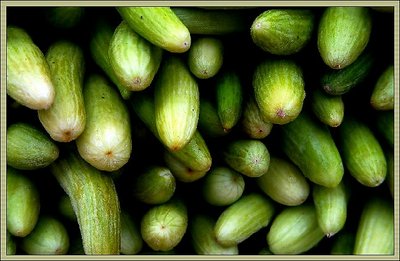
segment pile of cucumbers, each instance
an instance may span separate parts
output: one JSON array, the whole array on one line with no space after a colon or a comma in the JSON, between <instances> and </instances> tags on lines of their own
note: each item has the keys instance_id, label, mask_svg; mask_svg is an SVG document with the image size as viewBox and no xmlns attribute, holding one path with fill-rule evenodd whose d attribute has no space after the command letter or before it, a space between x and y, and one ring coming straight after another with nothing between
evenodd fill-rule
<instances>
[{"instance_id":1,"label":"pile of cucumbers","mask_svg":"<svg viewBox=\"0 0 400 261\"><path fill-rule=\"evenodd\" d=\"M160 255L395 255L395 235L394 217L396 189L395 138L394 13L392 6L371 7L363 6L278 7L260 6L150 6L144 7L110 6L98 7L8 7L6 35L7 53L6 162L6 255Z\"/></svg>"}]
</instances>

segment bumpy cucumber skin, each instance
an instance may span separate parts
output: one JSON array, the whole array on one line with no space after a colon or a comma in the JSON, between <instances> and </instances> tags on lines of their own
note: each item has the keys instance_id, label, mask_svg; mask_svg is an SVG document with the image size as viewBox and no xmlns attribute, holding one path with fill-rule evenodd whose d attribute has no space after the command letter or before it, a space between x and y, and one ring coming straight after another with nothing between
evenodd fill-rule
<instances>
[{"instance_id":1,"label":"bumpy cucumber skin","mask_svg":"<svg viewBox=\"0 0 400 261\"><path fill-rule=\"evenodd\" d=\"M327 187L336 187L340 182L344 174L344 168L341 156L327 126L319 122L306 112L302 112L294 121L281 127L281 144L283 152L289 157L291 161L297 165L305 176L311 181L317 184Z\"/></svg>"},{"instance_id":2,"label":"bumpy cucumber skin","mask_svg":"<svg viewBox=\"0 0 400 261\"><path fill-rule=\"evenodd\" d=\"M120 205L118 195L112 177L95 168L81 158L79 154L75 151L70 151L68 154L54 162L50 167L51 172L55 177L60 185L70 198L79 226L85 254L92 255L112 254L116 255L120 253L120 246L121 238L120 231L121 227L120 220Z\"/></svg>"},{"instance_id":3,"label":"bumpy cucumber skin","mask_svg":"<svg viewBox=\"0 0 400 261\"><path fill-rule=\"evenodd\" d=\"M198 85L196 81L183 61L178 57L174 56L170 56L165 58L161 66L159 74L155 84L154 96L155 110L155 120L158 133L163 143L172 151L177 151L183 148L189 142L197 128L200 108L200 95Z\"/></svg>"},{"instance_id":4,"label":"bumpy cucumber skin","mask_svg":"<svg viewBox=\"0 0 400 261\"><path fill-rule=\"evenodd\" d=\"M7 164L17 169L26 170L33 170L47 167L59 157L59 149L57 144L49 137L45 131L33 125L27 123L20 122L9 125L7 129Z\"/></svg>"},{"instance_id":5,"label":"bumpy cucumber skin","mask_svg":"<svg viewBox=\"0 0 400 261\"><path fill-rule=\"evenodd\" d=\"M33 110L48 109L54 101L55 92L51 77L50 70L43 53L37 45L33 42L31 38L25 30L21 28L13 26L7 26L7 94L19 103Z\"/></svg>"},{"instance_id":6,"label":"bumpy cucumber skin","mask_svg":"<svg viewBox=\"0 0 400 261\"><path fill-rule=\"evenodd\" d=\"M26 253L30 255L63 255L67 253L69 249L70 244L70 240L69 235L67 229L63 223L59 220L54 217L48 216L40 216L38 221L33 231L27 236L22 239L20 247Z\"/></svg>"},{"instance_id":7,"label":"bumpy cucumber skin","mask_svg":"<svg viewBox=\"0 0 400 261\"><path fill-rule=\"evenodd\" d=\"M54 101L50 108L46 110L38 110L38 116L40 121L53 140L60 142L69 142L76 139L84 130L86 122L86 115L82 91L85 69L85 63L83 53L80 47L71 42L64 41L60 41L52 44L46 54L46 60L49 65L53 84L56 93Z\"/></svg>"},{"instance_id":8,"label":"bumpy cucumber skin","mask_svg":"<svg viewBox=\"0 0 400 261\"><path fill-rule=\"evenodd\" d=\"M122 209L120 216L121 220L121 254L128 255L133 255L137 254L142 250L143 246L143 240L140 233L139 223L138 225L133 219L129 213Z\"/></svg>"},{"instance_id":9,"label":"bumpy cucumber skin","mask_svg":"<svg viewBox=\"0 0 400 261\"><path fill-rule=\"evenodd\" d=\"M189 30L169 7L122 7L115 7L121 16L133 30L153 44L173 53L182 53L188 51L191 45L191 38Z\"/></svg>"},{"instance_id":10,"label":"bumpy cucumber skin","mask_svg":"<svg viewBox=\"0 0 400 261\"><path fill-rule=\"evenodd\" d=\"M312 90L311 97L311 108L313 112L318 119L325 124L331 127L336 127L340 125L343 120L345 108L344 103L341 96L335 96L327 94L322 90L318 88Z\"/></svg>"},{"instance_id":11,"label":"bumpy cucumber skin","mask_svg":"<svg viewBox=\"0 0 400 261\"><path fill-rule=\"evenodd\" d=\"M141 91L150 86L159 68L163 52L161 48L152 44L133 31L127 24L125 21L122 21L115 30L110 42L110 44L108 52L111 66L119 80L129 91Z\"/></svg>"},{"instance_id":12,"label":"bumpy cucumber skin","mask_svg":"<svg viewBox=\"0 0 400 261\"><path fill-rule=\"evenodd\" d=\"M291 255L304 253L312 248L321 241L324 235L318 224L315 208L313 205L307 204L302 204L302 205L286 208L275 217L266 236L267 243L272 253L277 254Z\"/></svg>"},{"instance_id":13,"label":"bumpy cucumber skin","mask_svg":"<svg viewBox=\"0 0 400 261\"><path fill-rule=\"evenodd\" d=\"M278 55L290 55L299 52L308 43L311 38L314 27L314 15L310 10L302 9L297 10L293 9L271 9L273 10L268 10L262 13L254 20L250 30L251 36L254 43L263 50Z\"/></svg>"},{"instance_id":14,"label":"bumpy cucumber skin","mask_svg":"<svg viewBox=\"0 0 400 261\"><path fill-rule=\"evenodd\" d=\"M273 124L269 122L264 120L262 116L259 108L252 94L246 101L244 101L242 117L241 122L241 127L244 132L249 138L256 139L262 139L266 137L272 132Z\"/></svg>"},{"instance_id":15,"label":"bumpy cucumber skin","mask_svg":"<svg viewBox=\"0 0 400 261\"><path fill-rule=\"evenodd\" d=\"M123 100L104 77L100 75L94 74L89 76L83 91L85 103L85 108L87 117L85 130L76 140L77 147L80 154L85 160L98 169L106 171L114 171L119 169L127 163L130 158L132 149L131 129L129 112Z\"/></svg>"},{"instance_id":16,"label":"bumpy cucumber skin","mask_svg":"<svg viewBox=\"0 0 400 261\"><path fill-rule=\"evenodd\" d=\"M267 226L270 222L275 212L275 207L272 201L260 194L252 193L245 196L243 196L237 201L225 209L218 218L214 227L215 237L220 244L224 246L233 246L242 242L261 229Z\"/></svg>"},{"instance_id":17,"label":"bumpy cucumber skin","mask_svg":"<svg viewBox=\"0 0 400 261\"><path fill-rule=\"evenodd\" d=\"M354 249L353 254L358 255L393 255L394 251L394 214L393 205L386 200L379 198L371 198L365 203L359 222L356 234Z\"/></svg>"},{"instance_id":18,"label":"bumpy cucumber skin","mask_svg":"<svg viewBox=\"0 0 400 261\"><path fill-rule=\"evenodd\" d=\"M371 95L370 102L372 107L377 110L394 110L394 66L392 65L386 68L382 73L378 79L374 87L373 91Z\"/></svg>"},{"instance_id":19,"label":"bumpy cucumber skin","mask_svg":"<svg viewBox=\"0 0 400 261\"><path fill-rule=\"evenodd\" d=\"M371 18L368 7L342 7L337 6L333 7L327 7L322 16L319 22L318 35L317 44L321 57L325 64L334 69L342 69L353 63L364 50L369 41L372 27L372 18Z\"/></svg>"},{"instance_id":20,"label":"bumpy cucumber skin","mask_svg":"<svg viewBox=\"0 0 400 261\"><path fill-rule=\"evenodd\" d=\"M372 131L367 125L356 118L350 116L345 118L339 129L339 143L344 164L354 178L363 185L369 187L375 187L380 185L385 180L387 172L387 165L383 149Z\"/></svg>"},{"instance_id":21,"label":"bumpy cucumber skin","mask_svg":"<svg viewBox=\"0 0 400 261\"><path fill-rule=\"evenodd\" d=\"M274 124L286 124L294 120L302 110L305 97L305 93L303 76L300 67L290 60L269 60L263 62L257 66L253 75L253 84L255 99L263 117L263 119Z\"/></svg>"},{"instance_id":22,"label":"bumpy cucumber skin","mask_svg":"<svg viewBox=\"0 0 400 261\"><path fill-rule=\"evenodd\" d=\"M9 167L7 169L7 203L6 212L7 217L6 221L7 225L7 231L12 235L18 237L24 237L30 234L34 228L38 220L41 207L39 191L33 181L17 170Z\"/></svg>"}]
</instances>

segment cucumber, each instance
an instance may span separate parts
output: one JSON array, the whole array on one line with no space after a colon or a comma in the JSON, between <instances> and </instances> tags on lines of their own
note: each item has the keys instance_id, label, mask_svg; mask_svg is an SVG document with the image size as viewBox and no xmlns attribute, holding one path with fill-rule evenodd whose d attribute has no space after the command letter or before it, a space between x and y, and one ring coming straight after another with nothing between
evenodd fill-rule
<instances>
[{"instance_id":1,"label":"cucumber","mask_svg":"<svg viewBox=\"0 0 400 261\"><path fill-rule=\"evenodd\" d=\"M105 77L97 74L93 74L88 77L83 92L87 117L85 130L76 140L76 144L80 155L89 163L100 170L112 172L119 169L127 163L130 158L132 149L130 117L128 109L120 95L112 87Z\"/></svg>"},{"instance_id":2,"label":"cucumber","mask_svg":"<svg viewBox=\"0 0 400 261\"><path fill-rule=\"evenodd\" d=\"M142 250L143 246L143 240L141 236L140 231L139 224L136 223L128 212L122 209L120 216L121 220L121 250L121 254L128 255L133 255L137 254Z\"/></svg>"},{"instance_id":3,"label":"cucumber","mask_svg":"<svg viewBox=\"0 0 400 261\"><path fill-rule=\"evenodd\" d=\"M214 231L217 242L226 247L238 245L240 243L244 241L252 235L268 225L272 219L275 213L275 207L272 201L260 194L253 192L242 197L223 211L219 216L214 227Z\"/></svg>"},{"instance_id":4,"label":"cucumber","mask_svg":"<svg viewBox=\"0 0 400 261\"><path fill-rule=\"evenodd\" d=\"M355 240L355 234L352 232L347 231L343 231L335 236L334 240L331 247L330 254L333 255L352 255L353 253L354 246Z\"/></svg>"},{"instance_id":5,"label":"cucumber","mask_svg":"<svg viewBox=\"0 0 400 261\"><path fill-rule=\"evenodd\" d=\"M254 139L262 139L268 136L271 132L273 127L272 123L264 120L259 109L257 104L252 94L248 96L251 96L244 101L243 110L241 121L241 127L243 131L249 138Z\"/></svg>"},{"instance_id":6,"label":"cucumber","mask_svg":"<svg viewBox=\"0 0 400 261\"><path fill-rule=\"evenodd\" d=\"M370 98L370 102L372 107L377 110L394 110L394 66L390 65L382 72L377 81L374 87Z\"/></svg>"},{"instance_id":7,"label":"cucumber","mask_svg":"<svg viewBox=\"0 0 400 261\"><path fill-rule=\"evenodd\" d=\"M316 117L323 123L331 127L336 127L340 125L343 120L345 107L342 97L339 95L336 96L330 95L318 88L311 90L311 96L310 100L311 108Z\"/></svg>"},{"instance_id":8,"label":"cucumber","mask_svg":"<svg viewBox=\"0 0 400 261\"><path fill-rule=\"evenodd\" d=\"M191 221L189 225L189 230L191 239L191 243L197 255L236 255L239 253L238 246L234 245L229 247L225 247L219 243L216 239L214 235L214 228L216 221L211 216L204 214L198 214L191 218Z\"/></svg>"},{"instance_id":9,"label":"cucumber","mask_svg":"<svg viewBox=\"0 0 400 261\"><path fill-rule=\"evenodd\" d=\"M177 151L183 148L189 142L197 128L198 119L199 117L200 97L198 85L196 81L185 64L180 57L174 56L169 56L164 58L154 87L155 119L157 130L161 140L171 151Z\"/></svg>"},{"instance_id":10,"label":"cucumber","mask_svg":"<svg viewBox=\"0 0 400 261\"><path fill-rule=\"evenodd\" d=\"M349 115L345 117L343 122L339 129L339 144L343 161L350 174L361 184L368 187L375 187L380 185L385 180L387 172L387 165L383 149L371 129L363 122L353 116Z\"/></svg>"},{"instance_id":11,"label":"cucumber","mask_svg":"<svg viewBox=\"0 0 400 261\"><path fill-rule=\"evenodd\" d=\"M6 91L8 96L9 96L20 104L34 110L47 109L51 106L54 100L55 92L51 77L50 69L42 51L33 41L28 33L22 28L10 25L6 27L7 37L6 41L7 45L7 86Z\"/></svg>"},{"instance_id":12,"label":"cucumber","mask_svg":"<svg viewBox=\"0 0 400 261\"><path fill-rule=\"evenodd\" d=\"M379 136L392 148L394 148L394 110L390 110L388 111L377 111L377 113L375 117L375 127L377 135L381 135Z\"/></svg>"},{"instance_id":13,"label":"cucumber","mask_svg":"<svg viewBox=\"0 0 400 261\"><path fill-rule=\"evenodd\" d=\"M46 54L46 59L49 65L53 84L56 93L54 101L50 108L46 110L38 110L38 116L40 121L53 140L60 142L69 142L76 139L84 130L86 122L86 115L84 102L82 93L85 69L85 62L82 49L74 43L66 41L59 41L52 44Z\"/></svg>"},{"instance_id":14,"label":"cucumber","mask_svg":"<svg viewBox=\"0 0 400 261\"><path fill-rule=\"evenodd\" d=\"M58 209L60 214L64 217L71 221L77 222L77 219L72 205L71 200L67 194L63 194L60 198L58 202Z\"/></svg>"},{"instance_id":15,"label":"cucumber","mask_svg":"<svg viewBox=\"0 0 400 261\"><path fill-rule=\"evenodd\" d=\"M268 246L273 254L282 255L292 255L301 254L313 248L324 238L324 234L318 224L316 211L314 206L310 204L300 204L302 205L284 208L280 213L279 212L272 222L269 230L266 236Z\"/></svg>"},{"instance_id":16,"label":"cucumber","mask_svg":"<svg viewBox=\"0 0 400 261\"><path fill-rule=\"evenodd\" d=\"M131 91L141 91L150 86L159 68L163 52L161 48L152 44L132 30L125 21L122 21L115 30L110 42L108 53L111 66L117 77L124 86L127 89Z\"/></svg>"},{"instance_id":17,"label":"cucumber","mask_svg":"<svg viewBox=\"0 0 400 261\"><path fill-rule=\"evenodd\" d=\"M251 37L254 43L264 51L277 55L289 55L297 53L305 47L310 40L314 29L314 15L311 10L303 9L272 9L263 12L255 18L251 26L250 31Z\"/></svg>"},{"instance_id":18,"label":"cucumber","mask_svg":"<svg viewBox=\"0 0 400 261\"><path fill-rule=\"evenodd\" d=\"M303 75L301 68L293 61L283 59L285 60L268 60L258 64L253 74L252 84L254 89L255 99L262 115L264 120L272 123L281 125L286 124L294 120L302 110L305 97L305 93Z\"/></svg>"},{"instance_id":19,"label":"cucumber","mask_svg":"<svg viewBox=\"0 0 400 261\"><path fill-rule=\"evenodd\" d=\"M33 231L27 236L22 239L20 245L21 249L28 255L64 255L68 252L70 244L70 240L68 232L66 226L59 220L54 217L46 215L47 216L40 216L36 225Z\"/></svg>"},{"instance_id":20,"label":"cucumber","mask_svg":"<svg viewBox=\"0 0 400 261\"><path fill-rule=\"evenodd\" d=\"M394 255L394 215L393 204L389 201L382 198L374 197L368 199L363 207L357 228L353 254L358 255Z\"/></svg>"},{"instance_id":21,"label":"cucumber","mask_svg":"<svg viewBox=\"0 0 400 261\"><path fill-rule=\"evenodd\" d=\"M188 51L191 45L191 38L189 30L169 7L156 7L152 6L146 7L132 7L122 6L116 8L122 18L133 30L153 44L173 53L182 53Z\"/></svg>"},{"instance_id":22,"label":"cucumber","mask_svg":"<svg viewBox=\"0 0 400 261\"><path fill-rule=\"evenodd\" d=\"M326 65L333 69L343 69L353 63L362 52L363 52L369 41L372 28L372 18L368 7L354 6L335 6L333 7L326 7L319 22L319 26L317 34L317 43L319 52L322 59Z\"/></svg>"},{"instance_id":23,"label":"cucumber","mask_svg":"<svg viewBox=\"0 0 400 261\"><path fill-rule=\"evenodd\" d=\"M198 124L198 128L201 132L210 137L215 138L224 136L228 134L224 129L218 114L217 110L212 102L208 99L204 98L200 98L200 108Z\"/></svg>"},{"instance_id":24,"label":"cucumber","mask_svg":"<svg viewBox=\"0 0 400 261\"><path fill-rule=\"evenodd\" d=\"M40 194L36 185L31 179L22 172L11 167L7 167L6 182L7 180L7 195L6 218L7 231L13 236L18 237L24 237L30 234L36 225L39 217L41 207L40 198Z\"/></svg>"},{"instance_id":25,"label":"cucumber","mask_svg":"<svg viewBox=\"0 0 400 261\"><path fill-rule=\"evenodd\" d=\"M273 156L270 160L270 164L267 172L263 175L256 178L256 183L261 190L273 200L283 205L292 206L300 205L306 201L310 193L310 187L304 176L294 164L285 159Z\"/></svg>"},{"instance_id":26,"label":"cucumber","mask_svg":"<svg viewBox=\"0 0 400 261\"><path fill-rule=\"evenodd\" d=\"M57 159L59 156L60 151L57 144L47 135L46 131L32 124L23 122L15 122L7 127L7 145L6 150L7 164L12 167L23 170L31 170L45 168Z\"/></svg>"},{"instance_id":27,"label":"cucumber","mask_svg":"<svg viewBox=\"0 0 400 261\"><path fill-rule=\"evenodd\" d=\"M188 63L190 71L199 79L207 79L212 77L216 75L222 67L223 63L224 46L221 40L215 37L201 37L194 40L191 47L188 52Z\"/></svg>"},{"instance_id":28,"label":"cucumber","mask_svg":"<svg viewBox=\"0 0 400 261\"><path fill-rule=\"evenodd\" d=\"M60 29L67 29L76 28L82 21L86 12L85 7L79 6L60 6L56 7L49 7L44 10L45 20L53 27Z\"/></svg>"},{"instance_id":29,"label":"cucumber","mask_svg":"<svg viewBox=\"0 0 400 261\"><path fill-rule=\"evenodd\" d=\"M121 241L120 205L118 195L112 177L92 166L81 157L77 151L66 151L66 155L59 159L50 166L50 171L62 188L69 195L78 222L84 250L84 253L88 255L116 255L120 253Z\"/></svg>"},{"instance_id":30,"label":"cucumber","mask_svg":"<svg viewBox=\"0 0 400 261\"><path fill-rule=\"evenodd\" d=\"M227 167L219 166L209 171L205 177L202 186L202 194L205 201L210 204L216 206L226 206L231 204L238 200L242 195L244 191L245 187L245 180L241 174Z\"/></svg>"},{"instance_id":31,"label":"cucumber","mask_svg":"<svg viewBox=\"0 0 400 261\"><path fill-rule=\"evenodd\" d=\"M15 255L17 247L15 239L11 233L7 230L6 231L6 255Z\"/></svg>"}]
</instances>

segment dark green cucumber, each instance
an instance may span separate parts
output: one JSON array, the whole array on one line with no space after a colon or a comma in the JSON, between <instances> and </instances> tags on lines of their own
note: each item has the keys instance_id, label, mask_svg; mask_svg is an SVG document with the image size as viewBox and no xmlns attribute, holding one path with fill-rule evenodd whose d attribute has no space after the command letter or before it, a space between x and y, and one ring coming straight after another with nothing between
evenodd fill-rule
<instances>
[{"instance_id":1,"label":"dark green cucumber","mask_svg":"<svg viewBox=\"0 0 400 261\"><path fill-rule=\"evenodd\" d=\"M98 169L106 171L114 171L119 169L127 163L130 158L132 149L131 129L129 112L122 98L110 84L106 78L97 74L91 74L88 78L83 91L85 103L85 108L87 117L85 130L76 140L77 147L80 154L85 160Z\"/></svg>"},{"instance_id":2,"label":"dark green cucumber","mask_svg":"<svg viewBox=\"0 0 400 261\"><path fill-rule=\"evenodd\" d=\"M191 38L189 30L169 7L156 7L152 6L146 7L134 7L120 6L122 7L115 7L121 16L133 30L153 44L173 53L182 53L188 51L191 45Z\"/></svg>"},{"instance_id":3,"label":"dark green cucumber","mask_svg":"<svg viewBox=\"0 0 400 261\"><path fill-rule=\"evenodd\" d=\"M392 65L386 68L381 74L378 79L374 87L371 95L370 102L373 108L377 110L394 110L394 66Z\"/></svg>"},{"instance_id":4,"label":"dark green cucumber","mask_svg":"<svg viewBox=\"0 0 400 261\"><path fill-rule=\"evenodd\" d=\"M51 75L48 64L41 50L33 41L28 33L24 29L14 26L7 26L7 37L6 41L7 45L7 95L8 95L20 104L35 110L42 109L46 109L50 107L54 100L55 92L53 84L51 79Z\"/></svg>"},{"instance_id":5,"label":"dark green cucumber","mask_svg":"<svg viewBox=\"0 0 400 261\"><path fill-rule=\"evenodd\" d=\"M66 41L60 41L52 44L46 54L46 59L49 65L53 84L56 93L54 101L50 108L46 110L38 110L38 116L40 121L49 134L55 141L64 142L69 142L76 139L84 130L86 122L86 115L84 102L82 93L85 69L85 63L82 49L74 43Z\"/></svg>"},{"instance_id":6,"label":"dark green cucumber","mask_svg":"<svg viewBox=\"0 0 400 261\"><path fill-rule=\"evenodd\" d=\"M140 229L139 225L127 211L121 209L120 219L121 217L121 254L128 255L133 255L137 254L142 250L143 246L143 240L140 233Z\"/></svg>"},{"instance_id":7,"label":"dark green cucumber","mask_svg":"<svg viewBox=\"0 0 400 261\"><path fill-rule=\"evenodd\" d=\"M61 215L66 218L72 221L77 221L75 212L74 211L71 201L70 197L66 194L63 194L60 198L58 202L58 209Z\"/></svg>"},{"instance_id":8,"label":"dark green cucumber","mask_svg":"<svg viewBox=\"0 0 400 261\"><path fill-rule=\"evenodd\" d=\"M7 145L6 150L7 164L17 169L28 170L38 169L46 167L56 160L59 156L59 149L57 144L47 135L46 131L29 123L19 122L11 124L7 128Z\"/></svg>"},{"instance_id":9,"label":"dark green cucumber","mask_svg":"<svg viewBox=\"0 0 400 261\"><path fill-rule=\"evenodd\" d=\"M15 255L17 247L15 239L11 233L7 230L6 231L6 255Z\"/></svg>"},{"instance_id":10,"label":"dark green cucumber","mask_svg":"<svg viewBox=\"0 0 400 261\"><path fill-rule=\"evenodd\" d=\"M372 17L368 7L356 6L335 6L333 7L326 7L319 22L317 41L319 52L324 63L333 69L342 69L352 64L363 51L368 44L372 28Z\"/></svg>"},{"instance_id":11,"label":"dark green cucumber","mask_svg":"<svg viewBox=\"0 0 400 261\"><path fill-rule=\"evenodd\" d=\"M108 53L111 66L117 77L124 86L127 89L131 91L141 91L150 86L159 68L163 52L161 48L152 44L132 30L125 21L122 21L115 30L110 42Z\"/></svg>"},{"instance_id":12,"label":"dark green cucumber","mask_svg":"<svg viewBox=\"0 0 400 261\"><path fill-rule=\"evenodd\" d=\"M340 125L343 119L344 115L344 103L342 97L339 95L334 96L326 93L322 90L318 88L314 88L316 89L311 90L311 96L310 100L311 108L316 117L322 122L327 125L331 127L336 127Z\"/></svg>"},{"instance_id":13,"label":"dark green cucumber","mask_svg":"<svg viewBox=\"0 0 400 261\"><path fill-rule=\"evenodd\" d=\"M242 130L244 131L249 138L256 139L262 139L266 137L272 132L273 124L269 122L264 120L259 109L257 104L253 96L251 96L244 102L241 123Z\"/></svg>"},{"instance_id":14,"label":"dark green cucumber","mask_svg":"<svg viewBox=\"0 0 400 261\"><path fill-rule=\"evenodd\" d=\"M331 255L352 255L353 253L354 246L355 240L355 234L352 232L347 231L343 231L335 236L330 252Z\"/></svg>"},{"instance_id":15,"label":"dark green cucumber","mask_svg":"<svg viewBox=\"0 0 400 261\"><path fill-rule=\"evenodd\" d=\"M265 11L255 18L251 26L250 31L251 37L254 43L263 50L278 55L290 55L298 52L305 47L311 38L314 27L314 15L311 10L303 9L273 9Z\"/></svg>"},{"instance_id":16,"label":"dark green cucumber","mask_svg":"<svg viewBox=\"0 0 400 261\"><path fill-rule=\"evenodd\" d=\"M215 106L210 100L205 98L201 98L200 101L200 108L198 124L198 129L203 133L208 136L213 138L220 137L224 136L228 134L224 129L223 127L216 108L215 107Z\"/></svg>"},{"instance_id":17,"label":"dark green cucumber","mask_svg":"<svg viewBox=\"0 0 400 261\"><path fill-rule=\"evenodd\" d=\"M81 6L59 6L57 7L49 7L44 10L44 14L47 22L52 26L59 29L67 29L76 28L82 21L86 12L85 7Z\"/></svg>"},{"instance_id":18,"label":"dark green cucumber","mask_svg":"<svg viewBox=\"0 0 400 261\"><path fill-rule=\"evenodd\" d=\"M289 158L292 162L298 166L307 179L315 183L327 187L336 187L340 182L344 174L344 168L340 153L335 143L327 126L315 119L307 112L303 111L294 121L281 127L281 146L283 151Z\"/></svg>"},{"instance_id":19,"label":"dark green cucumber","mask_svg":"<svg viewBox=\"0 0 400 261\"><path fill-rule=\"evenodd\" d=\"M376 130L386 143L393 148L394 148L394 110L390 110L388 111L378 111L375 117L375 122Z\"/></svg>"}]
</instances>

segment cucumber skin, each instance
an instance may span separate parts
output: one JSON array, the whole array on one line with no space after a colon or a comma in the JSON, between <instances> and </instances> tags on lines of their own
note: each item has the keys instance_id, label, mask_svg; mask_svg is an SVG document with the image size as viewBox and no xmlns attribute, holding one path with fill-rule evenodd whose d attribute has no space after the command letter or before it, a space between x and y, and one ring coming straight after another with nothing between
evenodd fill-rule
<instances>
[{"instance_id":1,"label":"cucumber skin","mask_svg":"<svg viewBox=\"0 0 400 261\"><path fill-rule=\"evenodd\" d=\"M344 104L343 100L341 96L334 96L327 94L321 89L313 89L311 95L311 108L313 112L321 122L331 127L337 127L342 123L345 111Z\"/></svg>"},{"instance_id":2,"label":"cucumber skin","mask_svg":"<svg viewBox=\"0 0 400 261\"><path fill-rule=\"evenodd\" d=\"M371 94L370 103L373 108L377 110L381 110L386 111L394 109L394 66L392 65L386 68L381 74L378 79Z\"/></svg>"}]
</instances>

